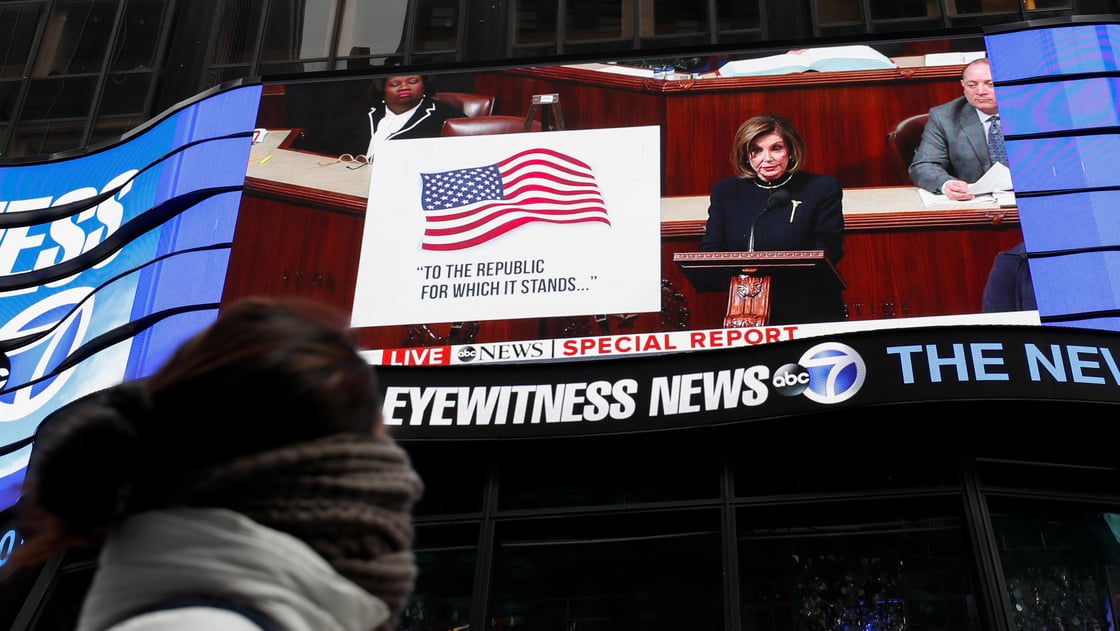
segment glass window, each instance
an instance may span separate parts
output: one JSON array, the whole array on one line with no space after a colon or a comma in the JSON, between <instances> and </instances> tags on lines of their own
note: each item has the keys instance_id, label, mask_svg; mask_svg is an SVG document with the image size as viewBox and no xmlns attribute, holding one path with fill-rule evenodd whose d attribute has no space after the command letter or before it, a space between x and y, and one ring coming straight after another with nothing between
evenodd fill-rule
<instances>
[{"instance_id":1,"label":"glass window","mask_svg":"<svg viewBox=\"0 0 1120 631\"><path fill-rule=\"evenodd\" d=\"M20 157L44 155L81 148L85 126L85 119L77 121L70 121L43 123L23 122L15 126L12 130L6 157Z\"/></svg>"},{"instance_id":2,"label":"glass window","mask_svg":"<svg viewBox=\"0 0 1120 631\"><path fill-rule=\"evenodd\" d=\"M870 5L871 19L878 20L937 17L941 16L940 4L936 2L929 2L925 0L872 0Z\"/></svg>"},{"instance_id":3,"label":"glass window","mask_svg":"<svg viewBox=\"0 0 1120 631\"><path fill-rule=\"evenodd\" d=\"M144 123L149 118L144 115L136 115L116 118L102 119L95 122L91 134L89 145L93 146L117 141L121 136Z\"/></svg>"},{"instance_id":4,"label":"glass window","mask_svg":"<svg viewBox=\"0 0 1120 631\"><path fill-rule=\"evenodd\" d=\"M760 28L760 11L758 2L727 0L718 0L716 9L717 31L722 32L726 31L751 30Z\"/></svg>"},{"instance_id":5,"label":"glass window","mask_svg":"<svg viewBox=\"0 0 1120 631\"><path fill-rule=\"evenodd\" d=\"M250 65L236 65L238 66L220 67L209 68L205 82L207 88L219 85L227 81L244 78L250 76Z\"/></svg>"},{"instance_id":6,"label":"glass window","mask_svg":"<svg viewBox=\"0 0 1120 631\"><path fill-rule=\"evenodd\" d=\"M815 0L816 14L816 21L818 25L825 26L858 23L863 23L863 15L862 0Z\"/></svg>"},{"instance_id":7,"label":"glass window","mask_svg":"<svg viewBox=\"0 0 1120 631\"><path fill-rule=\"evenodd\" d=\"M154 66L159 40L167 14L168 3L162 0L128 0L123 20L110 62L110 71L150 71Z\"/></svg>"},{"instance_id":8,"label":"glass window","mask_svg":"<svg viewBox=\"0 0 1120 631\"><path fill-rule=\"evenodd\" d=\"M251 63L254 58L262 11L265 0L225 0L219 3L215 22L217 26L211 63L215 65Z\"/></svg>"},{"instance_id":9,"label":"glass window","mask_svg":"<svg viewBox=\"0 0 1120 631\"><path fill-rule=\"evenodd\" d=\"M737 512L740 593L743 630L750 631L861 629L923 631L977 629L979 623L969 604L975 598L970 584L967 540L961 526L960 498L943 498L938 502L847 502L839 504L744 508Z\"/></svg>"},{"instance_id":10,"label":"glass window","mask_svg":"<svg viewBox=\"0 0 1120 631\"><path fill-rule=\"evenodd\" d=\"M21 85L21 81L0 81L0 122L11 122L14 117L16 100L18 96Z\"/></svg>"},{"instance_id":11,"label":"glass window","mask_svg":"<svg viewBox=\"0 0 1120 631\"><path fill-rule=\"evenodd\" d=\"M514 44L532 44L551 43L556 41L556 28L558 16L556 0L516 0L515 5L515 21Z\"/></svg>"},{"instance_id":12,"label":"glass window","mask_svg":"<svg viewBox=\"0 0 1120 631\"><path fill-rule=\"evenodd\" d=\"M37 58L34 64L33 76L40 77L101 72L105 56L110 41L118 3L114 0L85 1L81 0L65 0L55 3L48 20Z\"/></svg>"},{"instance_id":13,"label":"glass window","mask_svg":"<svg viewBox=\"0 0 1120 631\"><path fill-rule=\"evenodd\" d=\"M447 50L454 50L458 44L459 0L418 0L417 13L412 50L417 53Z\"/></svg>"},{"instance_id":14,"label":"glass window","mask_svg":"<svg viewBox=\"0 0 1120 631\"><path fill-rule=\"evenodd\" d=\"M714 510L537 520L498 524L489 629L508 631L546 631L551 630L612 631L631 628L646 631L723 631L719 511Z\"/></svg>"},{"instance_id":15,"label":"glass window","mask_svg":"<svg viewBox=\"0 0 1120 631\"><path fill-rule=\"evenodd\" d=\"M0 6L0 78L22 78L25 74L30 48L38 28L38 24L46 3L36 3L11 6Z\"/></svg>"},{"instance_id":16,"label":"glass window","mask_svg":"<svg viewBox=\"0 0 1120 631\"><path fill-rule=\"evenodd\" d=\"M575 41L630 38L633 32L631 0L569 0L566 4L565 23L565 41Z\"/></svg>"},{"instance_id":17,"label":"glass window","mask_svg":"<svg viewBox=\"0 0 1120 631\"><path fill-rule=\"evenodd\" d=\"M1020 500L994 499L989 502L992 523L1016 629L1024 631L1035 629L1116 629L1116 605L1120 603L1120 513L1086 507L1043 507Z\"/></svg>"},{"instance_id":18,"label":"glass window","mask_svg":"<svg viewBox=\"0 0 1120 631\"><path fill-rule=\"evenodd\" d=\"M677 435L671 432L656 435L537 441L527 441L507 451L503 458L499 500L500 510L628 504L719 498L719 457L697 435L711 440L708 432L690 432Z\"/></svg>"},{"instance_id":19,"label":"glass window","mask_svg":"<svg viewBox=\"0 0 1120 631\"><path fill-rule=\"evenodd\" d=\"M987 441L974 444L973 449L977 456L976 467L981 485L987 490L997 489L1072 492L1081 494L1120 495L1120 473L1116 465L1115 448L1090 416L1082 424L1073 418L1064 424L1062 432L1049 432L1045 440L1021 439L1003 434L994 435ZM1053 409L1035 405L1040 413L1060 414L1069 407L1057 401Z\"/></svg>"},{"instance_id":20,"label":"glass window","mask_svg":"<svg viewBox=\"0 0 1120 631\"><path fill-rule=\"evenodd\" d=\"M890 442L899 432L898 425L862 425L848 412L842 419L826 415L817 420L805 419L773 426L770 431L753 435L748 433L754 426L744 426L743 438L729 440L746 445L763 444L782 446L778 448L748 450L733 462L736 497L831 492L845 492L911 488L955 488L959 485L958 464L953 447L937 448L933 446L934 437L928 437L926 447L919 451L907 449L869 449L872 443L852 439L857 436ZM812 441L803 439L807 435L813 435Z\"/></svg>"},{"instance_id":21,"label":"glass window","mask_svg":"<svg viewBox=\"0 0 1120 631\"><path fill-rule=\"evenodd\" d=\"M278 61L328 57L330 50L330 40L334 29L337 6L335 1L317 0L311 3L304 0L270 0L266 19L261 59L265 61Z\"/></svg>"},{"instance_id":22,"label":"glass window","mask_svg":"<svg viewBox=\"0 0 1120 631\"><path fill-rule=\"evenodd\" d=\"M423 526L417 528L414 548L419 572L415 590L397 628L400 631L418 631L462 629L469 624L471 600L477 562L477 544L479 533L477 525L459 525Z\"/></svg>"},{"instance_id":23,"label":"glass window","mask_svg":"<svg viewBox=\"0 0 1120 631\"><path fill-rule=\"evenodd\" d=\"M295 61L285 62L263 63L259 65L258 74L265 78L269 75L284 74L294 74L308 72L315 72L329 70L327 59L318 61Z\"/></svg>"},{"instance_id":24,"label":"glass window","mask_svg":"<svg viewBox=\"0 0 1120 631\"><path fill-rule=\"evenodd\" d=\"M1120 480L1115 469L1111 467L1082 464L1064 464L1060 462L1047 463L1006 460L978 460L977 465L981 484L986 488L995 488L1021 490L1040 490L1066 492L1112 494L1120 493Z\"/></svg>"},{"instance_id":25,"label":"glass window","mask_svg":"<svg viewBox=\"0 0 1120 631\"><path fill-rule=\"evenodd\" d=\"M707 3L690 0L653 0L653 16L642 15L642 35L663 35L676 34L707 33L708 29L707 11ZM652 18L652 33L648 32L650 27L643 22ZM650 0L645 0L645 5Z\"/></svg>"},{"instance_id":26,"label":"glass window","mask_svg":"<svg viewBox=\"0 0 1120 631\"><path fill-rule=\"evenodd\" d=\"M483 509L483 494L488 478L489 448L483 445L474 446L461 443L417 442L401 444L409 454L415 469L424 481L425 487L424 494L414 510L416 515L451 514L480 514Z\"/></svg>"},{"instance_id":27,"label":"glass window","mask_svg":"<svg viewBox=\"0 0 1120 631\"><path fill-rule=\"evenodd\" d=\"M97 80L96 76L73 77L58 76L60 77L36 78L29 81L28 92L22 113L22 119L29 120L86 117L91 109L93 96Z\"/></svg>"},{"instance_id":28,"label":"glass window","mask_svg":"<svg viewBox=\"0 0 1120 631\"><path fill-rule=\"evenodd\" d=\"M1026 0L1026 6L1027 10L1040 10L1071 9L1071 3L1067 0Z\"/></svg>"},{"instance_id":29,"label":"glass window","mask_svg":"<svg viewBox=\"0 0 1120 631\"><path fill-rule=\"evenodd\" d=\"M1020 8L1020 0L948 0L949 14L956 15L1009 12L1019 12Z\"/></svg>"},{"instance_id":30,"label":"glass window","mask_svg":"<svg viewBox=\"0 0 1120 631\"><path fill-rule=\"evenodd\" d=\"M380 0L376 2L344 2L342 24L335 54L340 57L355 57L382 56L403 53L403 38L408 6L408 0ZM356 66L352 63L343 67L353 68Z\"/></svg>"},{"instance_id":31,"label":"glass window","mask_svg":"<svg viewBox=\"0 0 1120 631\"><path fill-rule=\"evenodd\" d=\"M137 113L146 114L145 109L146 100L151 86L152 72L133 72L131 73L109 73L102 94L102 100L98 112L98 116L108 116Z\"/></svg>"}]
</instances>

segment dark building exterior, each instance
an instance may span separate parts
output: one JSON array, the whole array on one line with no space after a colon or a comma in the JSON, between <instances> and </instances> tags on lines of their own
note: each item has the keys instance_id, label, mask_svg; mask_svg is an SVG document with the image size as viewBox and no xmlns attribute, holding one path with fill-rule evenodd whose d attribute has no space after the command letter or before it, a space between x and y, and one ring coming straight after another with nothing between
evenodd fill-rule
<instances>
[{"instance_id":1,"label":"dark building exterior","mask_svg":"<svg viewBox=\"0 0 1120 631\"><path fill-rule=\"evenodd\" d=\"M977 399L872 406L684 428L564 436L458 440L403 440L428 488L416 516L420 584L400 628L415 631L684 629L740 631L1120 629L1120 487L1110 421L1111 395L1098 402ZM576 0L439 0L394 2L17 0L0 3L0 42L7 43L0 81L0 156L15 163L83 152L112 141L182 101L234 78L277 77L312 90L318 81L373 73L390 57L418 71L460 76L472 70L592 59L671 60L685 71L713 56L851 42L870 43L883 50L913 54L982 48L984 28L1033 20L1120 13L1117 1L1044 1L708 0L584 2ZM95 552L74 553L33 572L9 578L0 598L0 623L17 631L70 629L96 564Z\"/></svg>"}]
</instances>

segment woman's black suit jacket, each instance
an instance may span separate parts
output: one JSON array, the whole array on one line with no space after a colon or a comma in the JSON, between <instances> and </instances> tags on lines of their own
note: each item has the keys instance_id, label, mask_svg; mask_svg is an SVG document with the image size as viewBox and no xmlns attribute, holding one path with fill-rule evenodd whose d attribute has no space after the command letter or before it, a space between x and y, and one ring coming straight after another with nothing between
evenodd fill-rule
<instances>
[{"instance_id":1,"label":"woman's black suit jacket","mask_svg":"<svg viewBox=\"0 0 1120 631\"><path fill-rule=\"evenodd\" d=\"M712 190L707 224L700 249L704 251L749 251L752 226L754 233L754 251L775 250L822 250L834 266L843 257L844 223L842 208L843 191L840 182L833 177L798 171L783 185L767 189L765 183L739 177L726 178L717 182ZM794 270L787 273L775 273L771 285L770 324L790 324L842 320L845 316L842 288L825 275L813 275ZM768 201L776 195L777 199L767 209Z\"/></svg>"}]
</instances>

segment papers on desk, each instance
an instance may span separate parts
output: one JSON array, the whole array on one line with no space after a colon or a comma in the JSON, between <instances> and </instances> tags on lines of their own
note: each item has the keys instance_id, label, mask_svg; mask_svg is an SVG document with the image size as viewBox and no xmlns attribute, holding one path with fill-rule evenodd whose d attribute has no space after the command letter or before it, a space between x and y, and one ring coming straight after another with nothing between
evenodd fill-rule
<instances>
[{"instance_id":1,"label":"papers on desk","mask_svg":"<svg viewBox=\"0 0 1120 631\"><path fill-rule=\"evenodd\" d=\"M997 162L976 182L969 185L968 191L975 195L994 193L998 191L1012 191L1013 187L1009 168L1001 162Z\"/></svg>"},{"instance_id":2,"label":"papers on desk","mask_svg":"<svg viewBox=\"0 0 1120 631\"><path fill-rule=\"evenodd\" d=\"M990 206L1009 207L1017 206L1014 193L1010 191L1002 191L978 195L968 200L953 200L944 195L932 193L923 189L916 189L925 209L977 208Z\"/></svg>"},{"instance_id":3,"label":"papers on desk","mask_svg":"<svg viewBox=\"0 0 1120 631\"><path fill-rule=\"evenodd\" d=\"M970 200L956 201L942 194L936 194L923 189L919 189L919 194L925 207L946 206L951 207L955 205L975 204L979 202L991 202L1001 206L1015 206L1015 201L1009 167L997 161L978 181L969 185L968 189L975 197Z\"/></svg>"}]
</instances>

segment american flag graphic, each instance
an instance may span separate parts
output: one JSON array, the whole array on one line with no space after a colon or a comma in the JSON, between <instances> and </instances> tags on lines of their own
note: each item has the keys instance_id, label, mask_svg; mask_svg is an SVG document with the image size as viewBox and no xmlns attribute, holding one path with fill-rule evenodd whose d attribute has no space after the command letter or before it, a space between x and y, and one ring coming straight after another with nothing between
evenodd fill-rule
<instances>
[{"instance_id":1,"label":"american flag graphic","mask_svg":"<svg viewBox=\"0 0 1120 631\"><path fill-rule=\"evenodd\" d=\"M610 225L604 201L599 191L593 172L587 164L569 155L545 148L536 148L523 151L494 164L434 173L422 173L422 202L426 226L422 246L426 250L461 250L481 244L531 222L570 223L598 222Z\"/></svg>"}]
</instances>

